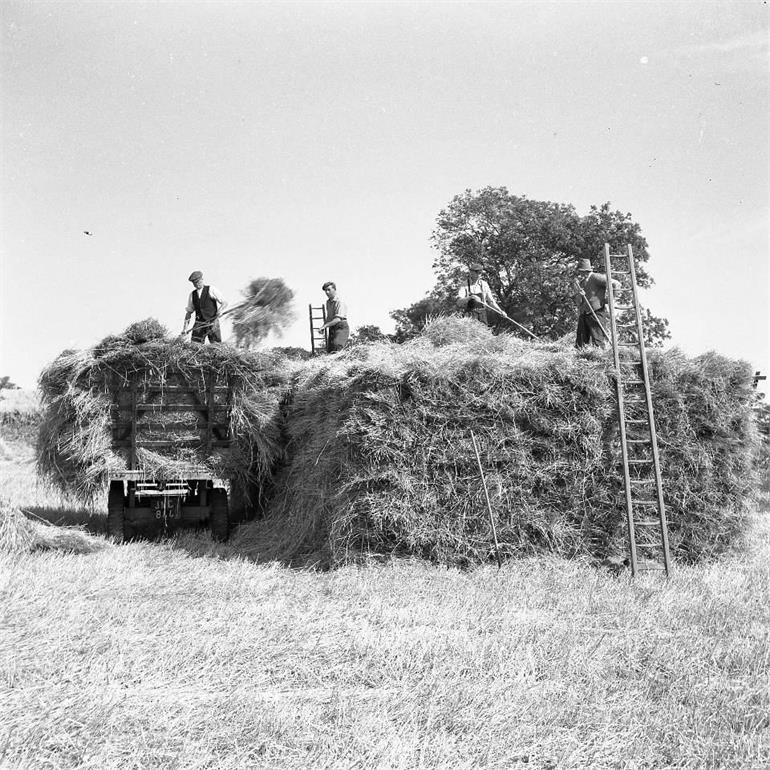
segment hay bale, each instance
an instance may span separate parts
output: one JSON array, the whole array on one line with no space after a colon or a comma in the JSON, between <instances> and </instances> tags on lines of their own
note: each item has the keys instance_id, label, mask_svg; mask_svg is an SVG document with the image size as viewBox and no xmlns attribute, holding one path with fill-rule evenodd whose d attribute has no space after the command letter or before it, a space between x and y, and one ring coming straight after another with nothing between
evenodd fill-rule
<instances>
[{"instance_id":1,"label":"hay bale","mask_svg":"<svg viewBox=\"0 0 770 770\"><path fill-rule=\"evenodd\" d=\"M226 345L203 345L157 336L158 324L150 319L131 326L121 335L108 337L91 350L63 352L40 376L39 385L43 406L43 416L37 443L37 469L63 491L86 503L105 490L110 474L127 469L128 453L116 446L113 437L112 406L124 404L131 385L187 385L205 394L208 378L214 377L229 387L232 446L208 452L200 448L180 447L159 451L142 448L137 452L140 468L158 478L194 477L195 470L235 482L244 493L269 483L273 464L282 451L279 402L283 392L283 381L274 356L238 351ZM190 401L190 411L147 415L144 427L146 437L155 429L157 435L183 442L197 434L198 416L194 401Z\"/></svg>"},{"instance_id":2,"label":"hay bale","mask_svg":"<svg viewBox=\"0 0 770 770\"><path fill-rule=\"evenodd\" d=\"M422 336L404 345L381 343L363 345L341 355L311 360L298 369L287 409L288 458L271 509L273 556L288 559L324 551L329 564L340 564L373 552L417 556L462 566L493 559L492 537L471 439L471 429L478 439L502 551L508 557L547 552L572 557L602 558L624 549L624 507L610 354L594 350L581 351L555 343L528 343L506 335L493 336L475 321L455 318L434 321ZM753 481L751 464L754 436L751 414L751 371L748 365L711 354L690 360L677 351L650 353L671 542L676 558L691 562L721 552L742 532Z\"/></svg>"}]
</instances>

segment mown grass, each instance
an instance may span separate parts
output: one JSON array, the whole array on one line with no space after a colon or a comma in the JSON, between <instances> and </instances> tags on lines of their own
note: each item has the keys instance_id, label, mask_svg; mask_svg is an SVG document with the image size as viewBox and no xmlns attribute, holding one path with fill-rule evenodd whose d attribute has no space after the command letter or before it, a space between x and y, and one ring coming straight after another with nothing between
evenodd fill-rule
<instances>
[{"instance_id":1,"label":"mown grass","mask_svg":"<svg viewBox=\"0 0 770 770\"><path fill-rule=\"evenodd\" d=\"M189 534L174 541L113 546L84 556L50 551L0 559L0 768L617 768L707 767L764 768L770 763L770 522L757 514L749 548L713 564L678 569L672 579L615 577L574 560L528 559L466 572L408 561L345 568L325 573L247 561L232 547L212 544L207 535ZM0 469L18 505L70 522L89 517L35 484L30 464L13 460Z\"/></svg>"}]
</instances>

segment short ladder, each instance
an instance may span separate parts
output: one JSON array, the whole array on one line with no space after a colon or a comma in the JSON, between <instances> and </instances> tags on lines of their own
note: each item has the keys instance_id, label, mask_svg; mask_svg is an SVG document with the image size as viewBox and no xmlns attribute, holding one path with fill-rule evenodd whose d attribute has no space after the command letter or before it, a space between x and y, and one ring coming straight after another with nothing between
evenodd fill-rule
<instances>
[{"instance_id":1,"label":"short ladder","mask_svg":"<svg viewBox=\"0 0 770 770\"><path fill-rule=\"evenodd\" d=\"M664 503L660 465L641 310L639 304L632 247L628 243L626 253L611 255L609 244L604 244L605 269L616 382L626 508L632 574L647 570L665 570L667 576L671 570L667 522ZM620 288L614 288L612 278L620 283Z\"/></svg>"},{"instance_id":2,"label":"short ladder","mask_svg":"<svg viewBox=\"0 0 770 770\"><path fill-rule=\"evenodd\" d=\"M316 330L326 322L326 313L325 306L315 307L309 304L309 319L310 327L311 349L312 356L317 354L326 352L326 332L320 333Z\"/></svg>"}]
</instances>

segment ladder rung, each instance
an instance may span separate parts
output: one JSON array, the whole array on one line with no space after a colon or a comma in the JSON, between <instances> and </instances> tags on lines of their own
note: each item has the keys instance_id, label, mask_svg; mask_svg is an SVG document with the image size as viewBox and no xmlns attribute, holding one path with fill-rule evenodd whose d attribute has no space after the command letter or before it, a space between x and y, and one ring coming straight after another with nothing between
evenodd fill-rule
<instances>
[{"instance_id":1,"label":"ladder rung","mask_svg":"<svg viewBox=\"0 0 770 770\"><path fill-rule=\"evenodd\" d=\"M630 274L630 271L626 270L613 270L611 271L613 275L626 275Z\"/></svg>"},{"instance_id":2,"label":"ladder rung","mask_svg":"<svg viewBox=\"0 0 770 770\"><path fill-rule=\"evenodd\" d=\"M630 419L626 419L626 423L631 424L637 424L641 425L642 424L646 425L647 424L647 420L636 419L632 419L628 418Z\"/></svg>"},{"instance_id":3,"label":"ladder rung","mask_svg":"<svg viewBox=\"0 0 770 770\"><path fill-rule=\"evenodd\" d=\"M657 479L653 478L649 478L651 479L629 479L629 483L632 484L648 484L655 483Z\"/></svg>"},{"instance_id":4,"label":"ladder rung","mask_svg":"<svg viewBox=\"0 0 770 770\"><path fill-rule=\"evenodd\" d=\"M635 521L633 526L660 526L660 520L649 521L645 520L643 521ZM658 545L656 544L642 543L640 545L647 546L654 545Z\"/></svg>"},{"instance_id":5,"label":"ladder rung","mask_svg":"<svg viewBox=\"0 0 770 770\"><path fill-rule=\"evenodd\" d=\"M649 499L642 500L638 500L632 499L632 505L653 505L658 506L657 500L647 500Z\"/></svg>"},{"instance_id":6,"label":"ladder rung","mask_svg":"<svg viewBox=\"0 0 770 770\"><path fill-rule=\"evenodd\" d=\"M620 346L627 347L637 347L639 346L639 342L637 339L636 341L628 342L620 342L616 343Z\"/></svg>"},{"instance_id":7,"label":"ladder rung","mask_svg":"<svg viewBox=\"0 0 770 770\"><path fill-rule=\"evenodd\" d=\"M625 311L635 309L635 304L630 304L632 305L617 305L613 308L617 311Z\"/></svg>"},{"instance_id":8,"label":"ladder rung","mask_svg":"<svg viewBox=\"0 0 770 770\"><path fill-rule=\"evenodd\" d=\"M647 438L643 439L636 439L626 438L626 443L631 444L642 444L649 443L652 441L651 440Z\"/></svg>"},{"instance_id":9,"label":"ladder rung","mask_svg":"<svg viewBox=\"0 0 770 770\"><path fill-rule=\"evenodd\" d=\"M649 464L654 462L652 458L650 459L636 459L628 460L628 465L638 465Z\"/></svg>"},{"instance_id":10,"label":"ladder rung","mask_svg":"<svg viewBox=\"0 0 770 770\"><path fill-rule=\"evenodd\" d=\"M631 385L639 385L644 384L644 380L639 380L636 379L632 380L622 380L620 381L624 384Z\"/></svg>"}]
</instances>

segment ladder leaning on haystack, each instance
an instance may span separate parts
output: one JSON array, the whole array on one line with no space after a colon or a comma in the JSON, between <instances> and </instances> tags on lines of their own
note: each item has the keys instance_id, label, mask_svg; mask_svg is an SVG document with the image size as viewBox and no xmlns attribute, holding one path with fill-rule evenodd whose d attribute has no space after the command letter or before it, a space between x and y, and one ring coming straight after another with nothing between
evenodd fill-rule
<instances>
[{"instance_id":1,"label":"ladder leaning on haystack","mask_svg":"<svg viewBox=\"0 0 770 770\"><path fill-rule=\"evenodd\" d=\"M311 342L311 354L316 355L321 352L326 352L326 332L319 332L318 328L326 323L326 309L324 305L315 307L310 304L309 309L310 334Z\"/></svg>"},{"instance_id":2,"label":"ladder leaning on haystack","mask_svg":"<svg viewBox=\"0 0 770 770\"><path fill-rule=\"evenodd\" d=\"M611 254L609 244L604 244L604 258L616 385L631 569L634 576L641 570L664 570L669 576L671 568L666 514L663 496L662 481L641 309L639 303L632 247L628 243L626 253ZM613 278L620 282L620 289L613 288ZM619 268L614 267L613 260L619 263Z\"/></svg>"}]
</instances>

